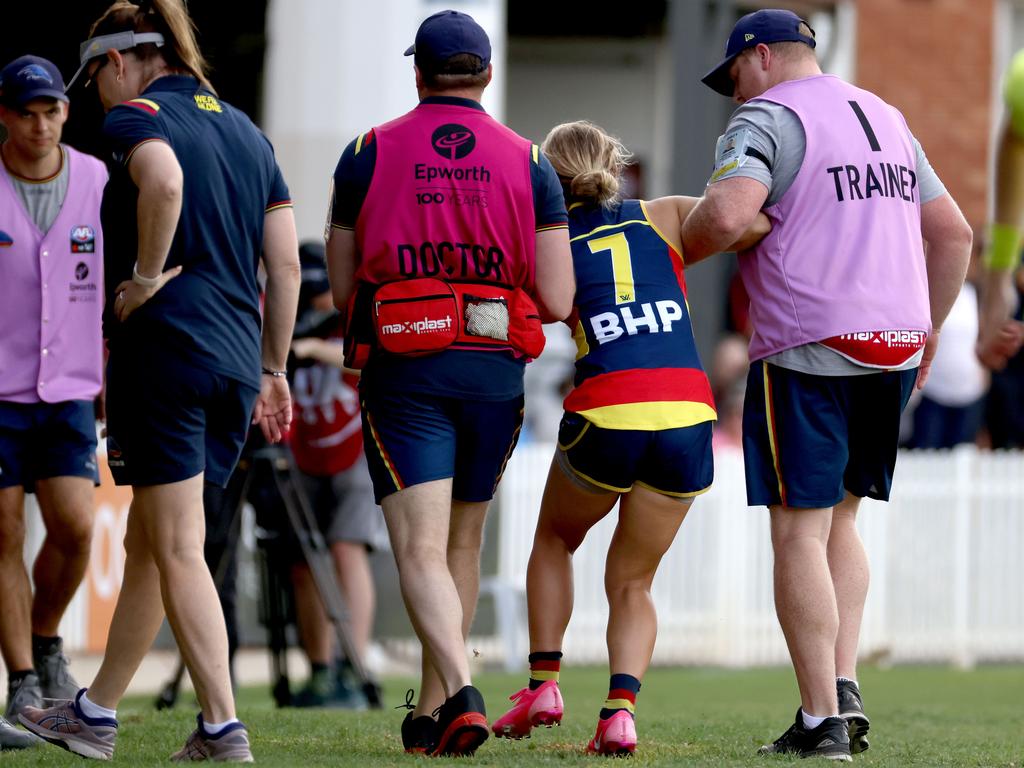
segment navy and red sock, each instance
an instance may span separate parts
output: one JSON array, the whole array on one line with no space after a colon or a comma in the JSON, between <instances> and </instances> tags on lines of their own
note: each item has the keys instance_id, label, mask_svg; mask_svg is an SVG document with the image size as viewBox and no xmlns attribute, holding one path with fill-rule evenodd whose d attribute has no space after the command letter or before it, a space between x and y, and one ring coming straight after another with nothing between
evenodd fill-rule
<instances>
[{"instance_id":1,"label":"navy and red sock","mask_svg":"<svg viewBox=\"0 0 1024 768\"><path fill-rule=\"evenodd\" d=\"M549 680L558 681L562 655L561 651L543 651L529 654L530 673L529 690L535 690Z\"/></svg>"},{"instance_id":2,"label":"navy and red sock","mask_svg":"<svg viewBox=\"0 0 1024 768\"><path fill-rule=\"evenodd\" d=\"M611 717L616 711L627 710L631 716L635 715L636 698L641 686L641 681L631 675L618 673L611 675L610 679L608 696L599 715L602 720Z\"/></svg>"}]
</instances>

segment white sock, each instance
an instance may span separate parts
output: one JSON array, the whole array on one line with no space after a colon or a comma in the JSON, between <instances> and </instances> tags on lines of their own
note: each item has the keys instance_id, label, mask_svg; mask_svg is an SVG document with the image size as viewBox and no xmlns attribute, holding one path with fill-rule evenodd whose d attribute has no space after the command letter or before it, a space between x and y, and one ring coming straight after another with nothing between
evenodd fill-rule
<instances>
[{"instance_id":1,"label":"white sock","mask_svg":"<svg viewBox=\"0 0 1024 768\"><path fill-rule=\"evenodd\" d=\"M83 714L87 717L92 718L105 718L116 719L116 710L103 707L91 701L88 697L86 693L83 693L78 700L78 705Z\"/></svg>"},{"instance_id":2,"label":"white sock","mask_svg":"<svg viewBox=\"0 0 1024 768\"><path fill-rule=\"evenodd\" d=\"M203 724L203 729L208 736L217 736L227 727L232 724L239 722L237 718L233 718L221 723L207 723L204 719Z\"/></svg>"},{"instance_id":3,"label":"white sock","mask_svg":"<svg viewBox=\"0 0 1024 768\"><path fill-rule=\"evenodd\" d=\"M859 688L857 681L850 678L839 676L837 678L837 682L847 682L852 683Z\"/></svg>"},{"instance_id":4,"label":"white sock","mask_svg":"<svg viewBox=\"0 0 1024 768\"><path fill-rule=\"evenodd\" d=\"M812 730L818 726L828 718L826 717L818 717L807 714L805 711L801 710L803 725L806 730Z\"/></svg>"}]
</instances>

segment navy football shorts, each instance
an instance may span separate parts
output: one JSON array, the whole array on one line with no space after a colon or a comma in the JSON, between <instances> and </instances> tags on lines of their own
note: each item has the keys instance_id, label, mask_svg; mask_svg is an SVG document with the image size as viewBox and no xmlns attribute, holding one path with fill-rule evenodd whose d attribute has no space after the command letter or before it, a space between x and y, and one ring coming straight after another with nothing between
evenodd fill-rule
<instances>
[{"instance_id":1,"label":"navy football shorts","mask_svg":"<svg viewBox=\"0 0 1024 768\"><path fill-rule=\"evenodd\" d=\"M22 403L0 402L0 488L22 485L27 492L32 492L36 481L57 477L83 477L99 484L96 450L97 445L94 401L73 400L56 403Z\"/></svg>"},{"instance_id":2,"label":"navy football shorts","mask_svg":"<svg viewBox=\"0 0 1024 768\"><path fill-rule=\"evenodd\" d=\"M222 487L226 485L240 455L250 423L258 391L249 385L212 371L167 349L133 350L128 355L119 350L110 354L107 370L107 457L116 485L146 486L180 482L203 472L205 481Z\"/></svg>"},{"instance_id":3,"label":"navy football shorts","mask_svg":"<svg viewBox=\"0 0 1024 768\"><path fill-rule=\"evenodd\" d=\"M748 505L781 505L794 508L830 508L843 499L845 490L855 496L888 501L896 458L901 413L911 394L917 376L917 369L848 376L818 376L785 369L760 360L751 364L745 398L743 420L743 444Z\"/></svg>"},{"instance_id":4,"label":"navy football shorts","mask_svg":"<svg viewBox=\"0 0 1024 768\"><path fill-rule=\"evenodd\" d=\"M522 395L503 401L483 401L447 397L418 392L364 391L361 395L364 448L373 484L375 500L378 504L389 495L410 486L445 478L453 478L452 498L459 501L474 502L491 500L518 438L523 418L524 399Z\"/></svg>"},{"instance_id":5,"label":"navy football shorts","mask_svg":"<svg viewBox=\"0 0 1024 768\"><path fill-rule=\"evenodd\" d=\"M686 427L653 431L608 429L595 426L579 414L566 412L560 423L556 461L569 476L592 490L626 493L637 484L663 495L687 499L707 491L713 482L712 425L710 421Z\"/></svg>"}]
</instances>

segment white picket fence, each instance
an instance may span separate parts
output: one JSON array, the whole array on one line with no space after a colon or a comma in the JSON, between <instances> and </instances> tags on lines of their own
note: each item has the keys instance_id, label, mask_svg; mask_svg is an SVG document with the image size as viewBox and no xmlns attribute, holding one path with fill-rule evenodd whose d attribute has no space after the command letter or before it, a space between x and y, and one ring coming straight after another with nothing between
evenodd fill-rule
<instances>
[{"instance_id":1,"label":"white picket fence","mask_svg":"<svg viewBox=\"0 0 1024 768\"><path fill-rule=\"evenodd\" d=\"M983 661L1024 661L1024 453L981 452L967 446L951 452L908 452L900 454L891 502L863 501L858 524L870 556L872 579L862 630L861 655L878 663L945 662L966 666ZM696 501L660 568L652 588L660 622L654 662L742 667L785 663L789 657L773 610L772 561L767 510L746 507L742 458L737 452L716 456L714 487ZM525 573L552 447L534 444L517 449L501 483L498 499L498 574L485 581L485 589L495 596L498 619L494 651L510 669L521 666L528 652L525 612ZM615 510L594 528L574 558L575 606L564 644L565 657L581 662L604 662L607 609L603 586L604 560L617 515Z\"/></svg>"}]
</instances>

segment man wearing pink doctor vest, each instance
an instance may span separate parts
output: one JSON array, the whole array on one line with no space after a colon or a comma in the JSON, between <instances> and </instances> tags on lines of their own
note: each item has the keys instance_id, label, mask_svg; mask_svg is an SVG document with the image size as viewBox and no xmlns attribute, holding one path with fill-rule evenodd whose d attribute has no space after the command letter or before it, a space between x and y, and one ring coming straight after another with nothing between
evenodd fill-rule
<instances>
[{"instance_id":1,"label":"man wearing pink doctor vest","mask_svg":"<svg viewBox=\"0 0 1024 768\"><path fill-rule=\"evenodd\" d=\"M0 176L0 603L0 647L9 680L5 717L13 718L27 706L41 707L43 698L72 698L79 687L69 673L57 627L86 570L90 550L94 485L98 482L94 404L102 383L102 344L101 331L103 247L99 208L107 173L101 162L59 143L69 107L61 74L49 60L24 55L8 64L0 74L0 117L8 136L0 148L4 166ZM25 534L24 493L36 493L47 534L33 568L34 596L22 555ZM37 739L0 721L0 747L18 747Z\"/></svg>"},{"instance_id":2,"label":"man wearing pink doctor vest","mask_svg":"<svg viewBox=\"0 0 1024 768\"><path fill-rule=\"evenodd\" d=\"M724 59L702 82L739 104L718 144L715 167L703 199L683 226L683 245L689 261L697 261L725 247L763 210L772 223L772 232L750 251L739 254L741 275L750 298L753 330L743 428L748 505L770 507L776 609L795 669L801 701L793 726L760 753L792 753L844 761L868 748L869 720L857 681L857 647L868 582L868 561L854 524L860 498L888 499L895 465L899 418L914 385L922 387L938 342L940 329L963 283L971 247L971 231L899 112L874 94L822 73L815 58L813 29L791 11L766 9L741 17L730 36Z\"/></svg>"}]
</instances>

